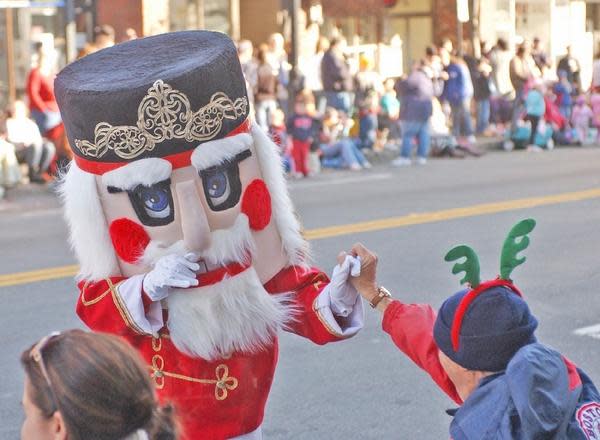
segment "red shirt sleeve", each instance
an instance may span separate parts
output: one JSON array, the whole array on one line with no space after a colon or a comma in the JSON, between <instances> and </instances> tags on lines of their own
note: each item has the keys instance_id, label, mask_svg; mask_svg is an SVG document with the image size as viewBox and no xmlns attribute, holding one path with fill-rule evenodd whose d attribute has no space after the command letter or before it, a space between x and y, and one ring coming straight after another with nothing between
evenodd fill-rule
<instances>
[{"instance_id":1,"label":"red shirt sleeve","mask_svg":"<svg viewBox=\"0 0 600 440\"><path fill-rule=\"evenodd\" d=\"M83 282L78 283L80 294L78 301L76 310L77 314L80 318L91 330L129 336L136 335L147 334L136 325L122 299L118 291L118 284L126 279L122 277L112 277L96 282Z\"/></svg>"},{"instance_id":2,"label":"red shirt sleeve","mask_svg":"<svg viewBox=\"0 0 600 440\"><path fill-rule=\"evenodd\" d=\"M35 110L42 111L46 110L47 106L45 102L42 97L40 92L42 88L42 78L41 74L37 68L36 69L32 69L29 75L27 83L27 93L29 100L30 108Z\"/></svg>"},{"instance_id":3,"label":"red shirt sleeve","mask_svg":"<svg viewBox=\"0 0 600 440\"><path fill-rule=\"evenodd\" d=\"M340 340L345 338L328 325L315 306L316 298L329 283L329 278L323 272L316 268L306 268L298 266L294 266L283 269L263 286L271 294L283 294L287 293L292 295L292 304L297 312L289 323L288 330L303 337L307 338L320 345Z\"/></svg>"},{"instance_id":4,"label":"red shirt sleeve","mask_svg":"<svg viewBox=\"0 0 600 440\"><path fill-rule=\"evenodd\" d=\"M395 345L417 365L428 373L436 384L453 400L462 405L462 401L454 385L440 363L438 356L438 348L433 337L433 328L437 313L427 304L404 304L398 301L393 301L387 308L384 314L382 325L384 331L390 335Z\"/></svg>"}]
</instances>

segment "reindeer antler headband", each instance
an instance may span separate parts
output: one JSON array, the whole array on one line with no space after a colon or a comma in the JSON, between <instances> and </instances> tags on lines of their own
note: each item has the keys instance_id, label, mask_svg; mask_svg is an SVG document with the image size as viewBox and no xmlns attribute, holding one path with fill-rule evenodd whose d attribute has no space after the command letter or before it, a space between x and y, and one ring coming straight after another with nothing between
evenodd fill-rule
<instances>
[{"instance_id":1,"label":"reindeer antler headband","mask_svg":"<svg viewBox=\"0 0 600 440\"><path fill-rule=\"evenodd\" d=\"M518 257L518 253L527 248L530 242L528 235L534 228L537 223L532 219L525 219L513 226L503 244L500 262L500 274L498 278L480 283L480 266L478 257L473 249L465 245L460 245L453 248L446 254L445 261L451 262L464 258L464 262L458 262L453 266L452 273L457 274L465 271L465 276L460 280L461 284L468 283L472 289L463 297L456 310L451 327L451 340L454 351L459 351L459 336L465 314L472 302L482 293L493 287L502 286L508 288L518 295L522 297L522 293L514 285L510 277L513 270L526 261L526 257Z\"/></svg>"}]
</instances>

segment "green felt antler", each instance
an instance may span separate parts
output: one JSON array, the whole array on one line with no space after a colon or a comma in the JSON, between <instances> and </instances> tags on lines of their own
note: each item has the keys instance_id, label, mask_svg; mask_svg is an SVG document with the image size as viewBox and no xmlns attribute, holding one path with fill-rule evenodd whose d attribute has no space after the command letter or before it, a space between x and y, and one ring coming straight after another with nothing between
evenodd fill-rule
<instances>
[{"instance_id":1,"label":"green felt antler","mask_svg":"<svg viewBox=\"0 0 600 440\"><path fill-rule=\"evenodd\" d=\"M527 248L530 241L527 235L533 230L536 224L535 220L531 219L525 219L513 226L508 235L503 245L500 266L500 278L506 280L510 280L511 272L518 266L522 264L526 261L526 257L517 258L517 254Z\"/></svg>"},{"instance_id":2,"label":"green felt antler","mask_svg":"<svg viewBox=\"0 0 600 440\"><path fill-rule=\"evenodd\" d=\"M461 285L468 281L472 289L478 287L480 283L480 267L478 258L473 249L465 245L459 245L450 250L445 257L445 261L451 262L465 257L465 261L461 263L457 263L453 266L452 273L457 274L464 271L466 275L460 280Z\"/></svg>"}]
</instances>

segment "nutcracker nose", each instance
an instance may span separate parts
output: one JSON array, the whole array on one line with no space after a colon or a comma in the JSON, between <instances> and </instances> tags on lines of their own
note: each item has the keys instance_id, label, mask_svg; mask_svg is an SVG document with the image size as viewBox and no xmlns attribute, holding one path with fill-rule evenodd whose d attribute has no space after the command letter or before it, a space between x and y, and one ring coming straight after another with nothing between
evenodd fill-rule
<instances>
[{"instance_id":1,"label":"nutcracker nose","mask_svg":"<svg viewBox=\"0 0 600 440\"><path fill-rule=\"evenodd\" d=\"M194 181L185 181L176 184L176 192L179 204L179 209L181 217L181 223L183 235L183 241L188 251L200 253L208 248L211 243L210 228Z\"/></svg>"}]
</instances>

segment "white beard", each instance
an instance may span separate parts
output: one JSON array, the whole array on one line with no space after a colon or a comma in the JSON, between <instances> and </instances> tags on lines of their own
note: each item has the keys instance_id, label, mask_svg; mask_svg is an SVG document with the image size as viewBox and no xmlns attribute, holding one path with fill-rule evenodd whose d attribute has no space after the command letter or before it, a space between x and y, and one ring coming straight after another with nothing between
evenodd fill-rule
<instances>
[{"instance_id":1,"label":"white beard","mask_svg":"<svg viewBox=\"0 0 600 440\"><path fill-rule=\"evenodd\" d=\"M168 297L169 319L167 324L174 345L181 351L191 356L211 360L226 356L235 351L254 353L270 346L277 332L293 314L288 295L271 295L265 291L254 268L251 267L239 274L214 285L192 289L177 289Z\"/></svg>"},{"instance_id":2,"label":"white beard","mask_svg":"<svg viewBox=\"0 0 600 440\"><path fill-rule=\"evenodd\" d=\"M212 360L228 355L235 351L251 353L261 350L271 345L277 332L292 315L292 308L289 304L289 295L271 295L265 291L256 271L252 266L241 273L232 277L227 277L220 282L203 287L183 289L173 289L166 301L169 313L168 326L172 341L179 350L191 356ZM207 270L212 270L235 262L247 265L255 249L255 244L249 227L248 217L241 213L231 228L213 231L211 235L211 246L199 256L203 262L202 267ZM146 249L142 258L142 263L152 267L160 257L171 254L183 255L187 252L182 240L167 246L153 240Z\"/></svg>"}]
</instances>

